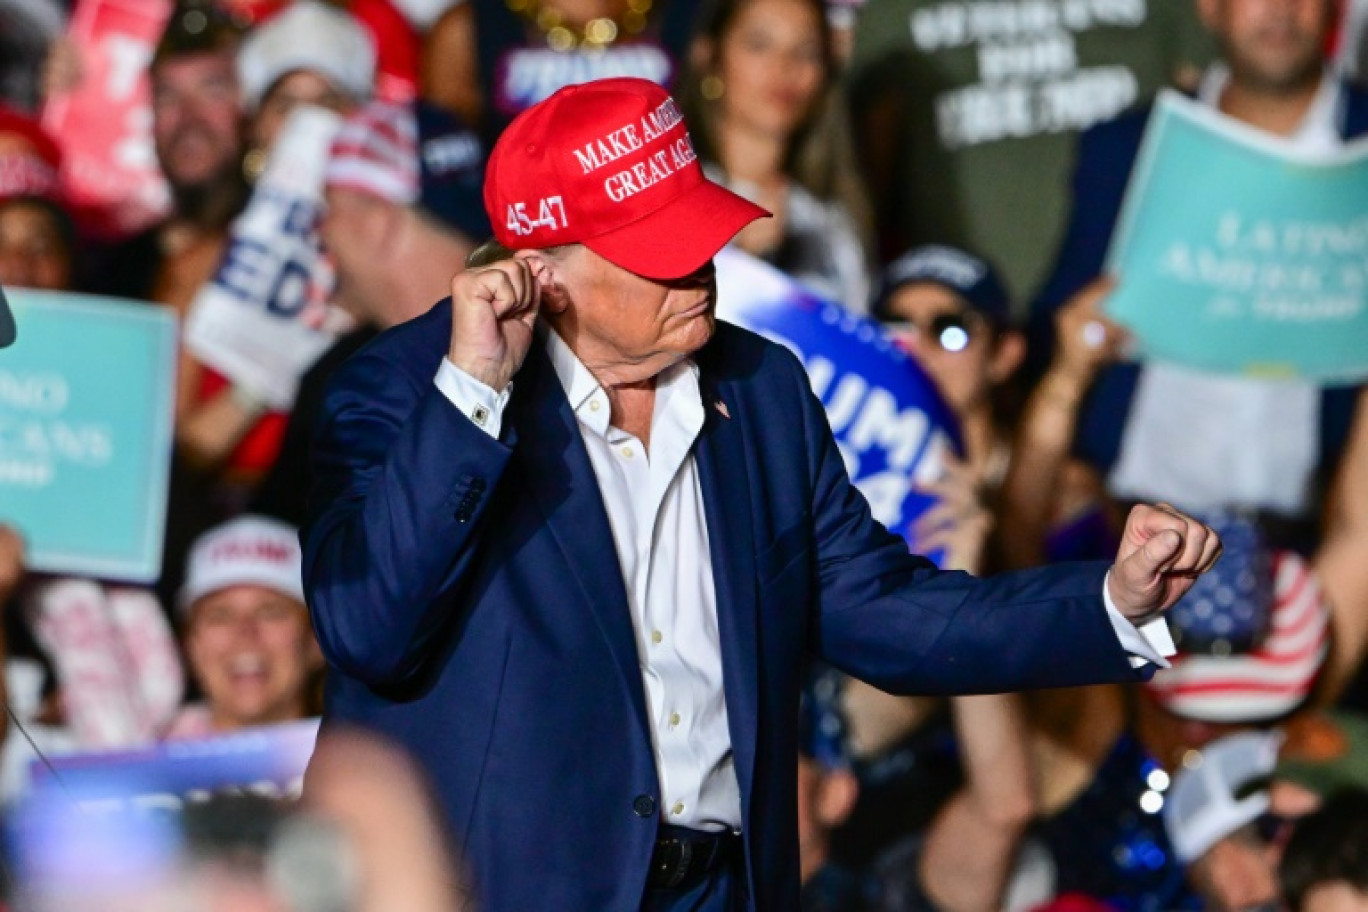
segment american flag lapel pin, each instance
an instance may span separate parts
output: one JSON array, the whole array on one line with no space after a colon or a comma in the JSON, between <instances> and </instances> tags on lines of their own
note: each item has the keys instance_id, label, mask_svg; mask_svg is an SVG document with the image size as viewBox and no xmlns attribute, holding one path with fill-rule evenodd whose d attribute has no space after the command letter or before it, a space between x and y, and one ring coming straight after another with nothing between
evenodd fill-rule
<instances>
[{"instance_id":1,"label":"american flag lapel pin","mask_svg":"<svg viewBox=\"0 0 1368 912\"><path fill-rule=\"evenodd\" d=\"M720 398L714 401L714 408L726 419L730 419L730 415L727 406Z\"/></svg>"}]
</instances>

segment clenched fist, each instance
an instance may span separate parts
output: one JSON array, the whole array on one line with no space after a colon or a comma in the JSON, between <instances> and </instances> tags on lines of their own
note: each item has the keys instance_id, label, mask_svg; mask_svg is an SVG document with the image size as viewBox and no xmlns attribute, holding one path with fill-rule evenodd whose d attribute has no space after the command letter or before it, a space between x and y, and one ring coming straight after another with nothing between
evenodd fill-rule
<instances>
[{"instance_id":1,"label":"clenched fist","mask_svg":"<svg viewBox=\"0 0 1368 912\"><path fill-rule=\"evenodd\" d=\"M504 390L522 363L530 347L540 302L540 285L537 272L546 268L543 263L516 257L462 272L453 277L451 288L452 330L448 358L455 366L496 391Z\"/></svg>"},{"instance_id":2,"label":"clenched fist","mask_svg":"<svg viewBox=\"0 0 1368 912\"><path fill-rule=\"evenodd\" d=\"M1108 577L1109 593L1117 609L1133 622L1143 621L1172 606L1194 583L1197 577L1211 568L1221 553L1221 544L1215 532L1205 525L1166 504L1152 506L1136 505L1128 516L1117 558Z\"/></svg>"}]
</instances>

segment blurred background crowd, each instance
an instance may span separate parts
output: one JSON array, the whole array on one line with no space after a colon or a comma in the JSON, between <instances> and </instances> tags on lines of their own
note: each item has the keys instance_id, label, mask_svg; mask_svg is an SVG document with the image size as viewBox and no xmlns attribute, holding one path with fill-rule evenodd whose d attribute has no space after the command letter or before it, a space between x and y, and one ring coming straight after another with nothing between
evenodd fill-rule
<instances>
[{"instance_id":1,"label":"blurred background crowd","mask_svg":"<svg viewBox=\"0 0 1368 912\"><path fill-rule=\"evenodd\" d=\"M734 243L853 312L876 319L930 377L959 421L965 447L927 487L938 503L917 522L912 546L976 574L1114 553L1118 522L1132 502L1162 500L1199 515L1223 534L1227 555L1172 615L1179 656L1151 684L938 700L894 697L816 666L805 698L799 803L806 909L817 910L1368 909L1368 399L1358 386L1218 375L1126 359L1128 334L1103 308L1120 277L1104 275L1104 259L1155 91L1170 85L1233 120L1311 151L1334 150L1367 131L1368 2L1318 0L179 0L134 74L148 85L146 158L162 184L160 203L130 220L101 218L70 193L63 161L79 138L46 128L51 108L89 79L88 52L67 30L85 0L0 0L0 286L126 297L183 317L217 270L292 112L311 105L337 113L342 125L321 156L320 285L347 327L321 356L299 364L294 403L283 409L180 348L176 367L174 443L162 576L153 587L37 572L26 564L24 530L0 509L0 576L8 715L0 798L17 801L36 757L200 738L317 716L324 668L300 590L297 530L305 518L309 441L330 371L377 333L426 311L490 232L481 197L484 157L510 118L564 85L611 74L649 77L675 92L710 175L775 214L744 229ZM213 847L167 909L457 909L460 880L405 760L384 746L348 736L321 744L306 826L274 800L238 795L207 828L186 815L184 840ZM334 892L302 896L276 868L284 857ZM114 908L65 895L66 883L34 908Z\"/></svg>"}]
</instances>

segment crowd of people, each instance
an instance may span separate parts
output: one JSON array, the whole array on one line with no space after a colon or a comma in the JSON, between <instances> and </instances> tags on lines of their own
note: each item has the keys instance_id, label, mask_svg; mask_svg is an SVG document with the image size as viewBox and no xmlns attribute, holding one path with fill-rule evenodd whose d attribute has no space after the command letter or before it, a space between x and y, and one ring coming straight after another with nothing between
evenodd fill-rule
<instances>
[{"instance_id":1,"label":"crowd of people","mask_svg":"<svg viewBox=\"0 0 1368 912\"><path fill-rule=\"evenodd\" d=\"M485 210L484 160L514 116L566 85L604 76L642 76L674 92L707 175L773 214L746 226L733 242L829 300L878 323L933 382L958 424L963 446L925 487L936 503L915 524L909 546L974 575L1114 554L1127 508L1138 502L1170 502L1220 532L1226 554L1169 615L1178 655L1148 683L955 698L895 697L815 663L805 690L797 797L805 910L1171 909L1368 909L1368 395L1360 386L1217 374L1131 357L1128 329L1107 316L1106 299L1127 280L1104 265L1156 90L1171 85L1220 115L1305 153L1330 153L1368 132L1363 3L1352 0L299 0L177 0L148 63L152 151L170 194L169 211L131 235L94 227L64 196L63 141L39 125L43 105L81 87L83 48L59 33L73 4L0 2L0 13L33 32L0 77L0 286L123 297L186 319L221 265L283 132L301 110L325 109L341 123L325 151L319 219L309 229L327 302L345 328L318 359L300 365L289 409L179 347L175 383L174 439L162 574L154 586L45 573L27 566L23 527L0 506L0 603L5 606L6 699L12 719L0 781L7 801L19 798L35 756L227 734L319 714L325 664L305 606L298 530L307 522L311 448L333 372L375 337L430 310L462 268L502 259ZM435 909L458 906L456 878L413 834L437 834L404 758L346 738L328 742L313 800L362 842L362 865L413 865L414 880L377 874L355 907ZM345 777L398 793L393 805L359 807ZM387 836L364 835L366 813Z\"/></svg>"}]
</instances>

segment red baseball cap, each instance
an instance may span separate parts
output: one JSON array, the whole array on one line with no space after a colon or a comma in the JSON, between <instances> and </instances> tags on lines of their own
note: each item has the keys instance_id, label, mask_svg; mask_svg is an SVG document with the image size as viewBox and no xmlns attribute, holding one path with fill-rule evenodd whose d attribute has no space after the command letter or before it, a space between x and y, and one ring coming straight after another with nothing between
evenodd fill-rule
<instances>
[{"instance_id":1,"label":"red baseball cap","mask_svg":"<svg viewBox=\"0 0 1368 912\"><path fill-rule=\"evenodd\" d=\"M0 108L0 200L22 197L36 197L57 201L61 196L59 174L62 162L62 153L54 139L36 121L5 108Z\"/></svg>"},{"instance_id":2,"label":"red baseball cap","mask_svg":"<svg viewBox=\"0 0 1368 912\"><path fill-rule=\"evenodd\" d=\"M771 213L705 178L677 104L662 87L641 78L610 78L563 88L517 117L504 131L492 151L486 171L484 199L497 242L511 249L539 249L578 242L623 269L653 279L675 279L696 272L747 223Z\"/></svg>"}]
</instances>

